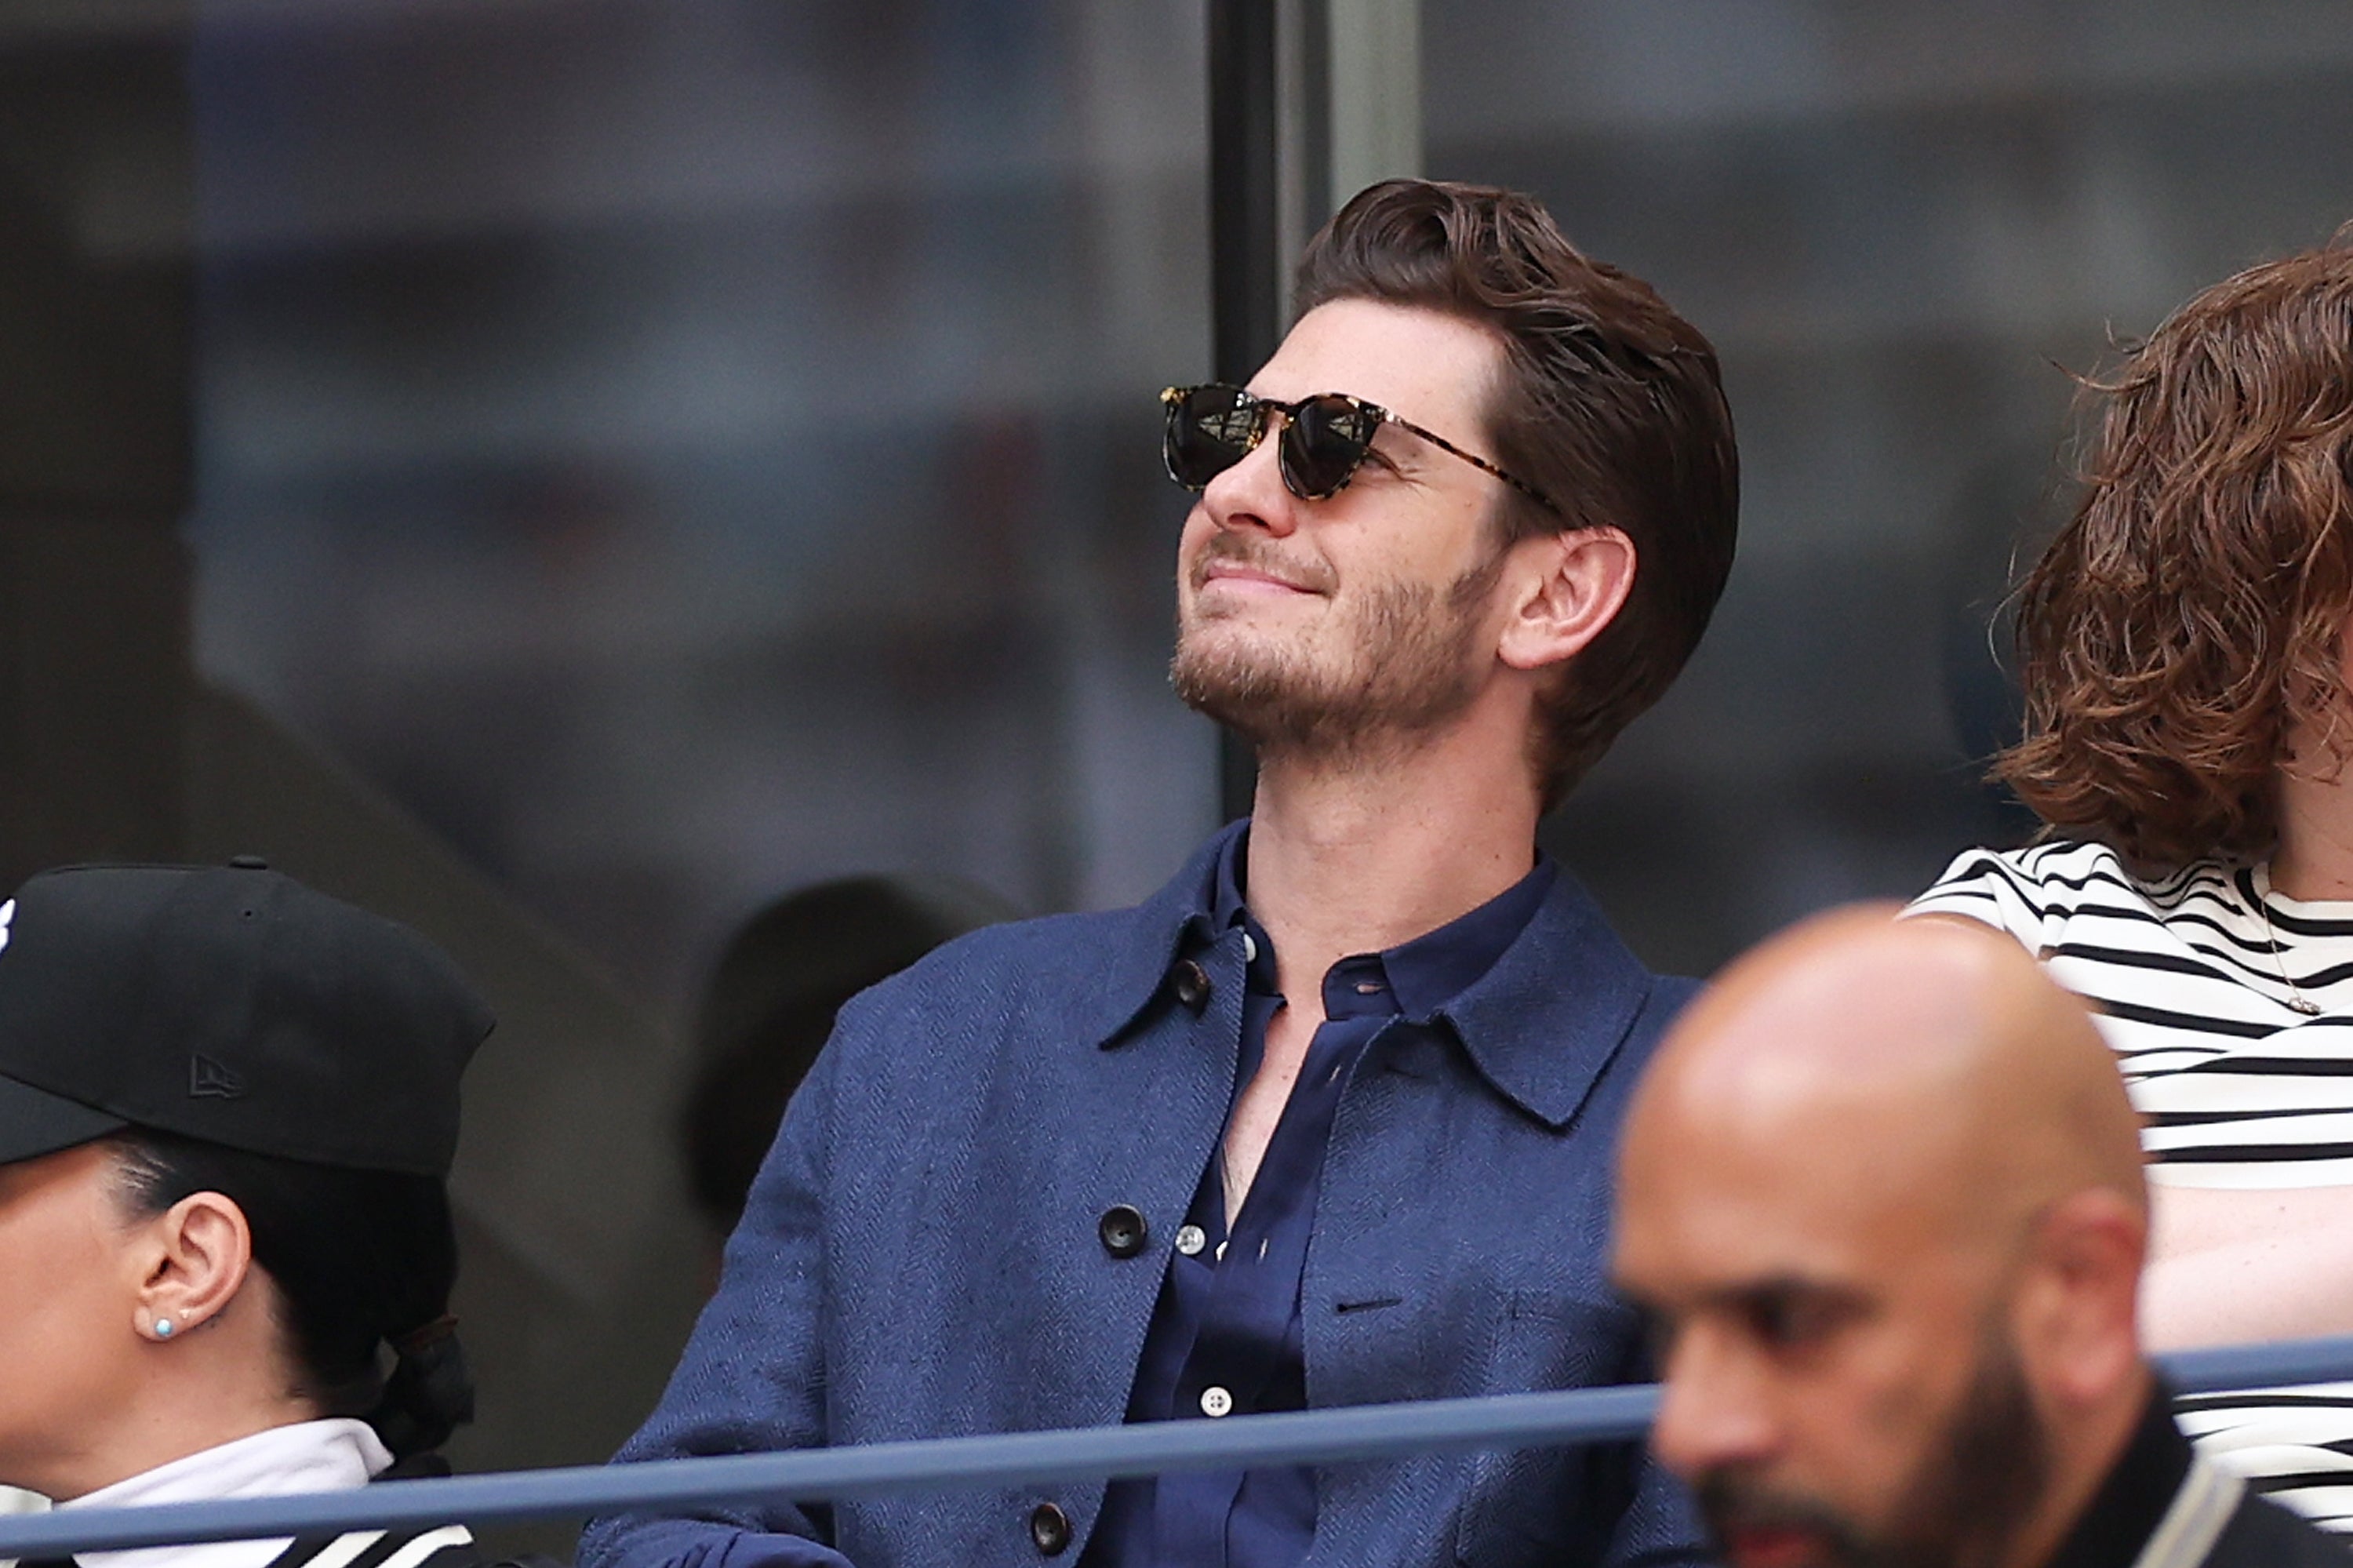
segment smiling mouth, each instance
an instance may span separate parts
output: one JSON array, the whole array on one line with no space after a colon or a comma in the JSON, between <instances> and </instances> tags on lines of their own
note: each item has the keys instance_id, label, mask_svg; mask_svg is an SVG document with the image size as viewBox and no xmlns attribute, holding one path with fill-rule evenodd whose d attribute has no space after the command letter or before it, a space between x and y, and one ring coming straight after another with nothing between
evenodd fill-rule
<instances>
[{"instance_id":1,"label":"smiling mouth","mask_svg":"<svg viewBox=\"0 0 2353 1568\"><path fill-rule=\"evenodd\" d=\"M1213 585L1222 585L1244 590L1275 593L1309 594L1318 591L1305 585L1262 569L1232 563L1212 563L1197 575L1196 588L1205 588Z\"/></svg>"},{"instance_id":2,"label":"smiling mouth","mask_svg":"<svg viewBox=\"0 0 2353 1568\"><path fill-rule=\"evenodd\" d=\"M1219 583L1233 591L1273 594L1329 595L1329 571L1319 573L1312 569L1315 563L1294 564L1273 559L1271 552L1228 536L1211 541L1194 564L1190 576L1191 587L1198 592Z\"/></svg>"}]
</instances>

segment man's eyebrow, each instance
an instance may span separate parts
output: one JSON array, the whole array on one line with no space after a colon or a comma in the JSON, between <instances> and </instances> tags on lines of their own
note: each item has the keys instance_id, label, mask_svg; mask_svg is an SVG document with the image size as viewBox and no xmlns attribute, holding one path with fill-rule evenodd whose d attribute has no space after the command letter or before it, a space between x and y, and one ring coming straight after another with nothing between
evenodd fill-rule
<instances>
[{"instance_id":1,"label":"man's eyebrow","mask_svg":"<svg viewBox=\"0 0 2353 1568\"><path fill-rule=\"evenodd\" d=\"M1791 1270L1755 1277L1718 1287L1715 1293L1728 1296L1803 1293L1834 1287L1831 1281L1801 1272Z\"/></svg>"},{"instance_id":2,"label":"man's eyebrow","mask_svg":"<svg viewBox=\"0 0 2353 1568\"><path fill-rule=\"evenodd\" d=\"M1817 1302L1833 1307L1864 1307L1869 1298L1861 1287L1815 1274L1766 1274L1703 1288L1684 1297L1680 1312L1708 1307L1761 1307L1778 1302ZM1618 1293L1643 1311L1660 1311L1659 1303L1620 1285Z\"/></svg>"},{"instance_id":3,"label":"man's eyebrow","mask_svg":"<svg viewBox=\"0 0 2353 1568\"><path fill-rule=\"evenodd\" d=\"M1795 1297L1821 1297L1862 1301L1865 1295L1858 1288L1831 1278L1795 1272L1781 1272L1711 1286L1690 1293L1688 1299L1694 1305L1720 1306ZM1613 1279L1613 1287L1629 1303L1647 1310L1655 1309L1657 1298L1621 1279Z\"/></svg>"},{"instance_id":4,"label":"man's eyebrow","mask_svg":"<svg viewBox=\"0 0 2353 1568\"><path fill-rule=\"evenodd\" d=\"M1714 1306L1749 1306L1799 1298L1841 1306L1861 1307L1868 1299L1862 1290L1842 1281L1797 1273L1779 1273L1717 1287L1702 1293L1701 1299Z\"/></svg>"}]
</instances>

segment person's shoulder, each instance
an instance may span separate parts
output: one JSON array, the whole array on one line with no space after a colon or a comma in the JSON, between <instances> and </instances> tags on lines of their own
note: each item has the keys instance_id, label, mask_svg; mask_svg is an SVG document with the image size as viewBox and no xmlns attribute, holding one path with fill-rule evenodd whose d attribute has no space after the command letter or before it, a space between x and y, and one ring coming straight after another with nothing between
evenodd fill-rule
<instances>
[{"instance_id":1,"label":"person's shoulder","mask_svg":"<svg viewBox=\"0 0 2353 1568\"><path fill-rule=\"evenodd\" d=\"M977 987L994 992L1008 988L1031 990L1103 975L1107 965L1141 938L1142 909L1132 907L1115 910L1055 914L992 925L951 939L869 991L867 997L902 1006L925 996L972 996Z\"/></svg>"},{"instance_id":2,"label":"person's shoulder","mask_svg":"<svg viewBox=\"0 0 2353 1568\"><path fill-rule=\"evenodd\" d=\"M838 1015L833 1046L860 1052L872 1045L925 1053L951 1035L970 1041L976 1033L1111 1033L1161 987L1186 920L1198 914L1200 903L1182 875L1147 901L1120 909L1050 915L983 927L938 947L913 964L848 1001Z\"/></svg>"},{"instance_id":3,"label":"person's shoulder","mask_svg":"<svg viewBox=\"0 0 2353 1568\"><path fill-rule=\"evenodd\" d=\"M1214 870L1241 827L1232 823L1198 847L1171 879L1139 903L1112 909L1055 914L985 927L941 945L906 969L866 992L857 1002L903 1010L946 999L966 1008L989 1001L1056 1003L1072 998L1097 999L1158 984L1186 922L1206 915Z\"/></svg>"},{"instance_id":4,"label":"person's shoulder","mask_svg":"<svg viewBox=\"0 0 2353 1568\"><path fill-rule=\"evenodd\" d=\"M2353 1544L2344 1536L2331 1532L2284 1505L2251 1492L2243 1497L2203 1561L2214 1568L2343 1568L2353 1563Z\"/></svg>"},{"instance_id":5,"label":"person's shoulder","mask_svg":"<svg viewBox=\"0 0 2353 1568\"><path fill-rule=\"evenodd\" d=\"M1670 1021L1704 988L1706 982L1700 979L1681 974L1653 973L1651 977L1651 985L1646 1007L1665 1021Z\"/></svg>"},{"instance_id":6,"label":"person's shoulder","mask_svg":"<svg viewBox=\"0 0 2353 1568\"><path fill-rule=\"evenodd\" d=\"M2052 839L2013 849L1971 847L1957 853L1923 897L1952 885L1973 885L1994 882L2046 889L2058 888L2080 891L2101 881L2132 881L2131 874L2113 847L2094 841Z\"/></svg>"},{"instance_id":7,"label":"person's shoulder","mask_svg":"<svg viewBox=\"0 0 2353 1568\"><path fill-rule=\"evenodd\" d=\"M1680 975L1655 971L1626 944L1594 897L1566 866L1560 866L1545 901L1504 957L1475 988L1481 996L1518 1016L1549 1040L1586 1037L1598 1048L1615 1051L1632 1042L1630 1059L1636 1064L1704 982Z\"/></svg>"},{"instance_id":8,"label":"person's shoulder","mask_svg":"<svg viewBox=\"0 0 2353 1568\"><path fill-rule=\"evenodd\" d=\"M2117 898L2147 903L2152 893L2108 844L2088 841L2052 840L2015 849L1971 848L1959 853L1930 886L1904 909L1905 916L1946 916L1971 919L2007 932L2032 948L2043 941L2053 921L2063 921L2086 902Z\"/></svg>"}]
</instances>

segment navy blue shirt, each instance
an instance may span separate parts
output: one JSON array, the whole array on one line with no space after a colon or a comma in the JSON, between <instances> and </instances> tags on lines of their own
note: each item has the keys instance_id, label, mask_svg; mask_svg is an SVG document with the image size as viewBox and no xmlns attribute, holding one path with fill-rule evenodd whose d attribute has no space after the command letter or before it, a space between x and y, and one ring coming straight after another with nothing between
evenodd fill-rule
<instances>
[{"instance_id":1,"label":"navy blue shirt","mask_svg":"<svg viewBox=\"0 0 2353 1568\"><path fill-rule=\"evenodd\" d=\"M1324 1018L1229 1234L1221 1144L1210 1160L1180 1230L1138 1365L1126 1419L1134 1422L1305 1409L1301 1293L1324 1154L1341 1095L1364 1048L1393 1020L1423 1022L1488 971L1543 904L1556 877L1551 862L1540 860L1528 875L1495 898L1434 931L1383 952L1347 956L1333 965L1322 982ZM1315 1531L1316 1499L1313 1471L1303 1466L1265 1469L1179 1473L1113 1483L1082 1568L1292 1568L1306 1557ZM1212 919L1217 929L1242 927L1250 951L1235 1096L1261 1067L1269 1023L1282 1006L1272 943L1242 903L1246 833L1230 839L1218 870Z\"/></svg>"}]
</instances>

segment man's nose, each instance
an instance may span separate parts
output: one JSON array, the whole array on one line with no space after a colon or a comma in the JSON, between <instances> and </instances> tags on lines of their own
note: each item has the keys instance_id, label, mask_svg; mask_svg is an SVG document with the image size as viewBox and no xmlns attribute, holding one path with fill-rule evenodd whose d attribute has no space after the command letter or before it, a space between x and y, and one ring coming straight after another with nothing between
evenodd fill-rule
<instances>
[{"instance_id":1,"label":"man's nose","mask_svg":"<svg viewBox=\"0 0 2353 1568\"><path fill-rule=\"evenodd\" d=\"M1292 494L1282 481L1278 446L1283 425L1280 415L1272 415L1263 439L1238 462L1216 475L1203 490L1202 502L1210 521L1222 530L1259 530L1276 536L1287 535L1297 527L1299 499Z\"/></svg>"},{"instance_id":2,"label":"man's nose","mask_svg":"<svg viewBox=\"0 0 2353 1568\"><path fill-rule=\"evenodd\" d=\"M1725 1466L1755 1465L1774 1458L1779 1439L1778 1425L1757 1361L1716 1335L1689 1331L1680 1335L1665 1363L1661 1405L1652 1428L1651 1449L1662 1464L1687 1480Z\"/></svg>"}]
</instances>

